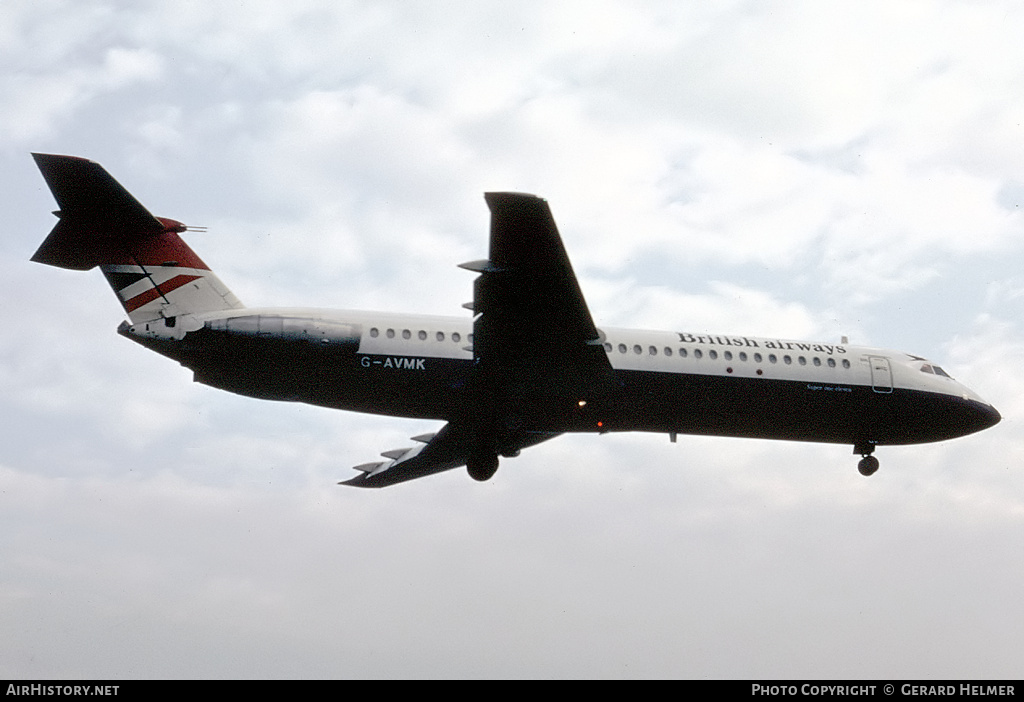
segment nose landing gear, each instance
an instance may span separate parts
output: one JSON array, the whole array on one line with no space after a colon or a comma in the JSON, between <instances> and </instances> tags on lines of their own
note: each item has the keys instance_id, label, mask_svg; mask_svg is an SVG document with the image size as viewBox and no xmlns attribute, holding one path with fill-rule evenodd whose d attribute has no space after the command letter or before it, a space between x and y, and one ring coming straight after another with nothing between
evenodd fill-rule
<instances>
[{"instance_id":1,"label":"nose landing gear","mask_svg":"<svg viewBox=\"0 0 1024 702\"><path fill-rule=\"evenodd\" d=\"M874 474L879 469L879 460L875 457L870 455L862 458L858 464L858 470L862 476L868 477Z\"/></svg>"},{"instance_id":2,"label":"nose landing gear","mask_svg":"<svg viewBox=\"0 0 1024 702\"><path fill-rule=\"evenodd\" d=\"M858 470L862 476L868 477L874 474L878 469L880 464L877 458L872 455L875 446L871 444L858 444L854 446L854 453L863 456L858 464Z\"/></svg>"}]
</instances>

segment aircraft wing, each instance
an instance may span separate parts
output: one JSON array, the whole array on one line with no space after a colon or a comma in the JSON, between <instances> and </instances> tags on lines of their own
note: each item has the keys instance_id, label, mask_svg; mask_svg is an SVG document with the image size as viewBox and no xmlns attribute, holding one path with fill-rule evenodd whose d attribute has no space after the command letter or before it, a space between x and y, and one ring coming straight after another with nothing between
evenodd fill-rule
<instances>
[{"instance_id":1,"label":"aircraft wing","mask_svg":"<svg viewBox=\"0 0 1024 702\"><path fill-rule=\"evenodd\" d=\"M463 268L480 273L474 285L474 357L487 385L509 389L513 392L524 383L570 395L604 395L614 389L614 373L562 242L547 202L537 196L519 193L491 192L484 196L491 211L490 259L462 264Z\"/></svg>"},{"instance_id":2,"label":"aircraft wing","mask_svg":"<svg viewBox=\"0 0 1024 702\"><path fill-rule=\"evenodd\" d=\"M387 460L368 463L353 467L361 473L354 478L338 483L351 486L373 488L383 487L438 473L465 465L474 444L474 434L466 424L448 423L438 433L416 436L411 439L420 443L416 446L388 451L381 454ZM521 449L540 443L559 435L555 433L532 433L524 436L517 446Z\"/></svg>"},{"instance_id":3,"label":"aircraft wing","mask_svg":"<svg viewBox=\"0 0 1024 702\"><path fill-rule=\"evenodd\" d=\"M480 274L474 285L473 370L462 395L463 403L438 434L414 437L422 445L383 453L387 460L355 466L362 474L342 484L364 487L382 487L462 466L475 454L491 451L502 456L513 456L524 448L558 436L563 427L573 426L573 417L584 405L609 397L618 387L602 338L594 323L546 201L524 193L487 193L485 197L491 211L490 258L461 265Z\"/></svg>"}]
</instances>

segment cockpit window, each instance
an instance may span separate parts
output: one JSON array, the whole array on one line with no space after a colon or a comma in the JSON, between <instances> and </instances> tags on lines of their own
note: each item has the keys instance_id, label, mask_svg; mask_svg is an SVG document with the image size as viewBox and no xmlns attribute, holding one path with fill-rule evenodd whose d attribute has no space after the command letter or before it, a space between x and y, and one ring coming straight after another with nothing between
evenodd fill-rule
<instances>
[{"instance_id":1,"label":"cockpit window","mask_svg":"<svg viewBox=\"0 0 1024 702\"><path fill-rule=\"evenodd\" d=\"M952 377L947 373L940 367L936 365L926 363L922 365L920 370L923 372L937 375L948 378Z\"/></svg>"}]
</instances>

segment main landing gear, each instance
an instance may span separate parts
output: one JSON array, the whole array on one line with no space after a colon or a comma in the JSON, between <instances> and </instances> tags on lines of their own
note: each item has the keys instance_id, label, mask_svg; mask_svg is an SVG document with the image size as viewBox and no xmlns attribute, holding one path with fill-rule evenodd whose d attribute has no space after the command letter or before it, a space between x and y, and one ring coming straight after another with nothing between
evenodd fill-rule
<instances>
[{"instance_id":1,"label":"main landing gear","mask_svg":"<svg viewBox=\"0 0 1024 702\"><path fill-rule=\"evenodd\" d=\"M467 470L469 474L474 480L483 482L489 480L495 473L498 468L499 463L499 459L497 455L493 453L487 453L471 456L467 462Z\"/></svg>"},{"instance_id":2,"label":"main landing gear","mask_svg":"<svg viewBox=\"0 0 1024 702\"><path fill-rule=\"evenodd\" d=\"M862 476L868 477L874 474L879 469L879 462L877 458L873 456L874 446L870 444L859 445L854 446L854 453L860 454L862 457L858 464L858 470Z\"/></svg>"}]
</instances>

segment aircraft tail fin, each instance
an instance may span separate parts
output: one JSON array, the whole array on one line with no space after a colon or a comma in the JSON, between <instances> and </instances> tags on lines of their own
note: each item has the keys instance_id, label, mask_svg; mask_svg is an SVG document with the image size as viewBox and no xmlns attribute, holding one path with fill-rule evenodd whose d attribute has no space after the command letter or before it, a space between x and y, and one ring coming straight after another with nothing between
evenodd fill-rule
<instances>
[{"instance_id":1,"label":"aircraft tail fin","mask_svg":"<svg viewBox=\"0 0 1024 702\"><path fill-rule=\"evenodd\" d=\"M178 235L187 229L181 222L154 216L98 164L83 158L44 154L32 154L60 209L56 213L60 220L30 260L73 270L88 270L99 265L133 324L201 312L242 308L242 304Z\"/></svg>"}]
</instances>

